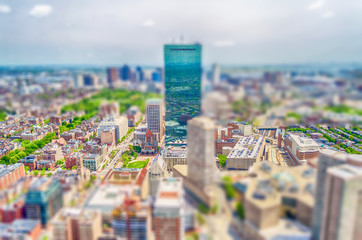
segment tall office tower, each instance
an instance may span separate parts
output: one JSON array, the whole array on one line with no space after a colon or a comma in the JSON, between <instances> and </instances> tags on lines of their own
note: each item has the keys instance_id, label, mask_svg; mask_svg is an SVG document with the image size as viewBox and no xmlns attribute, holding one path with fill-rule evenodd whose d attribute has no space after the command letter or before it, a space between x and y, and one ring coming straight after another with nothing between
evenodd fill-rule
<instances>
[{"instance_id":1,"label":"tall office tower","mask_svg":"<svg viewBox=\"0 0 362 240\"><path fill-rule=\"evenodd\" d=\"M41 220L42 225L45 226L52 217L56 214L58 210L62 208L63 204L62 188L58 180L53 178L42 177L37 179L34 179L30 186L26 195L25 202L25 212L26 218L35 219Z\"/></svg>"},{"instance_id":2,"label":"tall office tower","mask_svg":"<svg viewBox=\"0 0 362 240\"><path fill-rule=\"evenodd\" d=\"M99 83L99 79L97 75L93 74L84 74L83 76L83 80L84 86L90 86L97 87Z\"/></svg>"},{"instance_id":3,"label":"tall office tower","mask_svg":"<svg viewBox=\"0 0 362 240\"><path fill-rule=\"evenodd\" d=\"M118 77L118 69L116 68L108 68L107 71L107 81L109 85L111 85L115 83L116 81L117 83Z\"/></svg>"},{"instance_id":4,"label":"tall office tower","mask_svg":"<svg viewBox=\"0 0 362 240\"><path fill-rule=\"evenodd\" d=\"M320 239L325 240L337 240L348 239L355 240L362 239L362 172L362 168L347 164L334 167L328 169L326 183L323 208L323 219L321 227Z\"/></svg>"},{"instance_id":5,"label":"tall office tower","mask_svg":"<svg viewBox=\"0 0 362 240\"><path fill-rule=\"evenodd\" d=\"M74 79L74 83L77 88L80 88L84 86L84 81L83 76L79 74L80 75L75 76Z\"/></svg>"},{"instance_id":6,"label":"tall office tower","mask_svg":"<svg viewBox=\"0 0 362 240\"><path fill-rule=\"evenodd\" d=\"M152 72L152 81L157 82L162 82L163 74L163 69L161 68L156 68L154 72Z\"/></svg>"},{"instance_id":7,"label":"tall office tower","mask_svg":"<svg viewBox=\"0 0 362 240\"><path fill-rule=\"evenodd\" d=\"M160 181L157 196L154 207L155 234L155 238L159 240L180 240L184 239L184 210L183 191L182 178L165 178Z\"/></svg>"},{"instance_id":8,"label":"tall office tower","mask_svg":"<svg viewBox=\"0 0 362 240\"><path fill-rule=\"evenodd\" d=\"M96 211L85 210L73 208L62 208L51 221L53 236L53 240L97 240L102 234L102 220L101 213Z\"/></svg>"},{"instance_id":9,"label":"tall office tower","mask_svg":"<svg viewBox=\"0 0 362 240\"><path fill-rule=\"evenodd\" d=\"M215 131L216 127L213 121L206 117L198 117L188 121L187 148L187 171L188 179L193 182L196 187L202 191L207 192L209 186L214 185L214 176L216 171L215 154Z\"/></svg>"},{"instance_id":10,"label":"tall office tower","mask_svg":"<svg viewBox=\"0 0 362 240\"><path fill-rule=\"evenodd\" d=\"M338 152L331 150L325 149L320 151L319 155L318 168L316 188L315 199L315 205L313 213L312 236L312 240L316 240L320 239L320 235L323 213L324 199L326 195L326 190L327 168L335 166L345 164L348 159L348 154L342 153L343 152Z\"/></svg>"},{"instance_id":11,"label":"tall office tower","mask_svg":"<svg viewBox=\"0 0 362 240\"><path fill-rule=\"evenodd\" d=\"M139 66L137 66L136 69L136 81L142 81L140 82L144 81L144 74L142 68Z\"/></svg>"},{"instance_id":12,"label":"tall office tower","mask_svg":"<svg viewBox=\"0 0 362 240\"><path fill-rule=\"evenodd\" d=\"M213 85L215 86L219 84L220 82L220 68L218 64L213 64L212 69L212 77Z\"/></svg>"},{"instance_id":13,"label":"tall office tower","mask_svg":"<svg viewBox=\"0 0 362 240\"><path fill-rule=\"evenodd\" d=\"M120 67L119 76L123 81L125 81L130 80L132 75L132 73L131 69L128 65L124 65L121 69Z\"/></svg>"},{"instance_id":14,"label":"tall office tower","mask_svg":"<svg viewBox=\"0 0 362 240\"><path fill-rule=\"evenodd\" d=\"M201 65L201 57L202 47L200 44L188 45L184 44L174 45L164 45L165 77L165 90L166 112L166 143L173 142L179 140L185 140L187 135L186 130L186 125L188 120L199 115L201 108L201 76L202 72Z\"/></svg>"},{"instance_id":15,"label":"tall office tower","mask_svg":"<svg viewBox=\"0 0 362 240\"><path fill-rule=\"evenodd\" d=\"M151 130L152 133L156 135L156 138L158 142L160 142L163 135L163 128L162 124L163 120L163 111L162 100L160 99L148 99L146 103L146 112L147 124L147 128Z\"/></svg>"}]
</instances>

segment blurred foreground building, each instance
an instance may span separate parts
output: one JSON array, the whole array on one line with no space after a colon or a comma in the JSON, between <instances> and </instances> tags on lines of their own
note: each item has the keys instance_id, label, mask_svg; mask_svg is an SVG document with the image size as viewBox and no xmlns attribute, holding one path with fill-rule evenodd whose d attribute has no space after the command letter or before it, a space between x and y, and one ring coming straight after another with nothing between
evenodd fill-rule
<instances>
[{"instance_id":1,"label":"blurred foreground building","mask_svg":"<svg viewBox=\"0 0 362 240\"><path fill-rule=\"evenodd\" d=\"M362 190L361 187L362 159L361 155L353 155L326 149L328 150L321 150L319 156L315 206L315 210L313 216L312 236L314 240L323 239L360 239L362 235L360 224L362 220L361 208L362 208L361 194Z\"/></svg>"},{"instance_id":2,"label":"blurred foreground building","mask_svg":"<svg viewBox=\"0 0 362 240\"><path fill-rule=\"evenodd\" d=\"M53 240L97 240L102 234L102 225L101 216L100 212L72 208L62 208L57 214L51 221L53 236Z\"/></svg>"},{"instance_id":3,"label":"blurred foreground building","mask_svg":"<svg viewBox=\"0 0 362 240\"><path fill-rule=\"evenodd\" d=\"M151 237L151 211L150 206L146 203L142 202L137 196L127 197L120 206L115 208L112 213L113 219L112 223L114 234L122 239L133 239L146 240Z\"/></svg>"},{"instance_id":4,"label":"blurred foreground building","mask_svg":"<svg viewBox=\"0 0 362 240\"><path fill-rule=\"evenodd\" d=\"M252 171L257 177L251 178L248 184L243 203L245 211L245 215L244 228L243 232L245 239L261 240L268 239L310 239L311 233L310 228L312 224L312 220L314 205L314 194L315 170L307 165L291 168L284 168L267 161L254 163Z\"/></svg>"},{"instance_id":5,"label":"blurred foreground building","mask_svg":"<svg viewBox=\"0 0 362 240\"><path fill-rule=\"evenodd\" d=\"M0 189L5 189L9 186L14 183L19 179L25 176L24 164L20 163L14 163L16 164L8 165L0 165Z\"/></svg>"},{"instance_id":6,"label":"blurred foreground building","mask_svg":"<svg viewBox=\"0 0 362 240\"><path fill-rule=\"evenodd\" d=\"M36 219L41 220L42 225L45 226L48 222L57 212L63 205L62 189L60 184L58 180L54 178L41 177L33 180L26 195L25 202L25 212L26 218L32 219Z\"/></svg>"},{"instance_id":7,"label":"blurred foreground building","mask_svg":"<svg viewBox=\"0 0 362 240\"><path fill-rule=\"evenodd\" d=\"M172 239L179 240L184 240L184 219L183 186L181 178L165 178L160 181L159 185L158 192L154 206L155 237L155 239L162 240L168 240Z\"/></svg>"},{"instance_id":8,"label":"blurred foreground building","mask_svg":"<svg viewBox=\"0 0 362 240\"><path fill-rule=\"evenodd\" d=\"M17 239L38 239L42 231L41 224L39 220L25 219L18 219L16 220L10 224L4 224L0 223L0 239L5 240L12 239L10 240Z\"/></svg>"},{"instance_id":9,"label":"blurred foreground building","mask_svg":"<svg viewBox=\"0 0 362 240\"><path fill-rule=\"evenodd\" d=\"M183 165L175 165L173 169L175 177L182 177L186 191L197 201L202 203L208 206L212 206L214 202L214 189L216 168L215 157L215 129L216 127L213 121L205 117L198 117L188 121L187 150L187 166Z\"/></svg>"},{"instance_id":10,"label":"blurred foreground building","mask_svg":"<svg viewBox=\"0 0 362 240\"><path fill-rule=\"evenodd\" d=\"M337 166L328 169L327 174L326 192L324 197L323 216L320 239L326 240L333 239L362 239L362 180L362 168L351 165L346 164Z\"/></svg>"}]
</instances>

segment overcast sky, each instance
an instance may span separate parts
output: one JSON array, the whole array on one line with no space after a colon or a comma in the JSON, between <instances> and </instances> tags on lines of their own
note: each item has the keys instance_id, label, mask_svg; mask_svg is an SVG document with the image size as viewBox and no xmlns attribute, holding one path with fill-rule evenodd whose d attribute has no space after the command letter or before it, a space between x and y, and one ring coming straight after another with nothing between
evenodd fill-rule
<instances>
[{"instance_id":1,"label":"overcast sky","mask_svg":"<svg viewBox=\"0 0 362 240\"><path fill-rule=\"evenodd\" d=\"M183 35L186 42L201 42L203 46L203 64L217 62L224 64L263 64L324 62L362 62L362 0L356 0L147 0L0 0L0 65L43 64L87 64L120 65L125 63L147 65L163 65L163 45Z\"/></svg>"}]
</instances>

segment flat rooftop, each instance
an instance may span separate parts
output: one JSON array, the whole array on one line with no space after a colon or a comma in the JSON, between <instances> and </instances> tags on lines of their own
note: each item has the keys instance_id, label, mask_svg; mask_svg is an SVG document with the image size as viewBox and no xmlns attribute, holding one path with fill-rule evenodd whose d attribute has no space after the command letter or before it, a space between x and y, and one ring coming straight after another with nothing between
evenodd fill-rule
<instances>
[{"instance_id":1,"label":"flat rooftop","mask_svg":"<svg viewBox=\"0 0 362 240\"><path fill-rule=\"evenodd\" d=\"M294 134L289 134L290 137L295 141L298 146L303 148L306 147L318 147L319 149L319 146L314 140L310 138L304 137Z\"/></svg>"},{"instance_id":2,"label":"flat rooftop","mask_svg":"<svg viewBox=\"0 0 362 240\"><path fill-rule=\"evenodd\" d=\"M316 170L307 165L302 165L290 168L277 165L267 161L255 162L251 171L258 176L255 178L251 178L247 188L246 199L260 208L266 208L281 204L282 197L288 197L295 198L312 207L314 203L314 197L316 174Z\"/></svg>"},{"instance_id":3,"label":"flat rooftop","mask_svg":"<svg viewBox=\"0 0 362 240\"><path fill-rule=\"evenodd\" d=\"M336 166L328 169L328 173L343 179L346 180L357 178L362 178L362 167L359 167L348 164L344 164L342 165Z\"/></svg>"},{"instance_id":4,"label":"flat rooftop","mask_svg":"<svg viewBox=\"0 0 362 240\"><path fill-rule=\"evenodd\" d=\"M168 146L163 150L162 155L163 158L186 158L187 147L175 146Z\"/></svg>"},{"instance_id":5,"label":"flat rooftop","mask_svg":"<svg viewBox=\"0 0 362 240\"><path fill-rule=\"evenodd\" d=\"M101 186L95 190L89 198L85 206L85 209L94 210L99 210L103 214L111 214L114 208L122 204L126 195L131 196L134 188L129 185L125 186L121 185L116 185L106 184Z\"/></svg>"},{"instance_id":6,"label":"flat rooftop","mask_svg":"<svg viewBox=\"0 0 362 240\"><path fill-rule=\"evenodd\" d=\"M187 165L175 165L173 166L174 170L175 170L184 176L187 176L188 172Z\"/></svg>"},{"instance_id":7,"label":"flat rooftop","mask_svg":"<svg viewBox=\"0 0 362 240\"><path fill-rule=\"evenodd\" d=\"M248 158L252 158L250 159L256 158L260 150L265 138L261 136L249 136L247 137L241 137L227 157L228 158L241 158L243 159Z\"/></svg>"},{"instance_id":8,"label":"flat rooftop","mask_svg":"<svg viewBox=\"0 0 362 240\"><path fill-rule=\"evenodd\" d=\"M161 207L161 208L168 207L172 207L176 208L181 206L183 195L182 196L183 191L182 180L181 178L164 178L160 181L159 185L157 197L155 202L155 206L156 208Z\"/></svg>"}]
</instances>

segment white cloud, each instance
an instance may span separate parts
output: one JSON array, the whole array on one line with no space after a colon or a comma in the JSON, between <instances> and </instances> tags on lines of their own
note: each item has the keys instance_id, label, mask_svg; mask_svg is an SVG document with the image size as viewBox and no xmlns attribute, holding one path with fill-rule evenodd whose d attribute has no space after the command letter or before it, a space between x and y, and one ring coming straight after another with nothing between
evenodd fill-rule
<instances>
[{"instance_id":1,"label":"white cloud","mask_svg":"<svg viewBox=\"0 0 362 240\"><path fill-rule=\"evenodd\" d=\"M225 40L221 41L217 41L213 43L214 46L219 47L227 47L234 46L235 44L235 42L230 40Z\"/></svg>"},{"instance_id":2,"label":"white cloud","mask_svg":"<svg viewBox=\"0 0 362 240\"><path fill-rule=\"evenodd\" d=\"M331 18L335 16L335 13L332 11L327 11L323 13L322 17L325 18Z\"/></svg>"},{"instance_id":3,"label":"white cloud","mask_svg":"<svg viewBox=\"0 0 362 240\"><path fill-rule=\"evenodd\" d=\"M38 4L40 5L36 5L30 10L29 15L33 16L34 17L39 18L44 17L50 14L53 10L52 6L47 4Z\"/></svg>"},{"instance_id":4,"label":"white cloud","mask_svg":"<svg viewBox=\"0 0 362 240\"><path fill-rule=\"evenodd\" d=\"M10 13L11 12L11 8L7 5L0 5L0 13Z\"/></svg>"},{"instance_id":5,"label":"white cloud","mask_svg":"<svg viewBox=\"0 0 362 240\"><path fill-rule=\"evenodd\" d=\"M155 22L152 20L150 19L146 21L141 25L145 27L150 27L154 26Z\"/></svg>"},{"instance_id":6,"label":"white cloud","mask_svg":"<svg viewBox=\"0 0 362 240\"><path fill-rule=\"evenodd\" d=\"M314 2L309 5L308 9L311 10L316 10L322 8L325 4L325 0L318 0Z\"/></svg>"}]
</instances>

